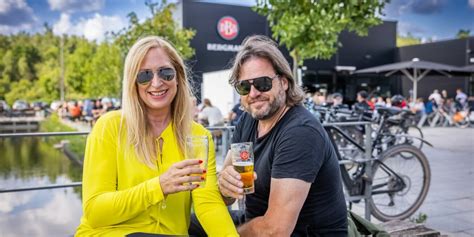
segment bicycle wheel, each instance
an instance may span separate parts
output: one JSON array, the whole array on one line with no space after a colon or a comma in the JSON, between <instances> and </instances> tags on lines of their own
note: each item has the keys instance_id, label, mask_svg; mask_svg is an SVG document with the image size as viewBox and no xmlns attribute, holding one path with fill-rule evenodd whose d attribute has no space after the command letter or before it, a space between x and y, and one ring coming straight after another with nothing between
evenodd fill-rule
<instances>
[{"instance_id":1,"label":"bicycle wheel","mask_svg":"<svg viewBox=\"0 0 474 237\"><path fill-rule=\"evenodd\" d=\"M411 125L413 126L409 126L407 132L406 130L406 135L410 136L412 137L408 137L405 139L405 143L412 145L416 147L421 150L423 146L423 141L419 139L415 139L418 138L424 139L424 136L421 129L417 126L415 125Z\"/></svg>"},{"instance_id":2,"label":"bicycle wheel","mask_svg":"<svg viewBox=\"0 0 474 237\"><path fill-rule=\"evenodd\" d=\"M397 135L401 135L401 136L397 138L395 143L398 144L406 144L414 146L418 148L418 149L422 149L423 145L423 141L417 138L422 138L423 140L424 136L420 128L416 126L412 125L410 125L406 130L406 131L399 127L397 127L395 132L393 134Z\"/></svg>"},{"instance_id":3,"label":"bicycle wheel","mask_svg":"<svg viewBox=\"0 0 474 237\"><path fill-rule=\"evenodd\" d=\"M429 164L427 159L420 149L410 145L403 144L394 146L385 151L380 157L380 163L376 162L373 167L373 172L372 195L369 201L372 215L380 221L399 220L409 218L420 207L426 197L429 189L431 176Z\"/></svg>"}]
</instances>

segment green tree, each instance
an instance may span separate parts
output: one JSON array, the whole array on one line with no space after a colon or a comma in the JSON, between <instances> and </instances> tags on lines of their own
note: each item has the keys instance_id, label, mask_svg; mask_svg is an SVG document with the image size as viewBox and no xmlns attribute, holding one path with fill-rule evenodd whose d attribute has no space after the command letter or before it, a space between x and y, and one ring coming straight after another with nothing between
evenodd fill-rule
<instances>
[{"instance_id":1,"label":"green tree","mask_svg":"<svg viewBox=\"0 0 474 237\"><path fill-rule=\"evenodd\" d=\"M336 52L339 44L338 37L341 31L346 30L355 31L359 36L367 35L369 28L382 22L377 13L382 15L381 11L388 0L367 0L361 1L353 0L349 1L329 0L257 0L257 4L254 8L258 13L267 17L272 31L272 36L288 48L293 59L293 73L296 77L297 66L302 64L303 60L311 58L324 59L328 59Z\"/></svg>"},{"instance_id":2,"label":"green tree","mask_svg":"<svg viewBox=\"0 0 474 237\"><path fill-rule=\"evenodd\" d=\"M11 88L11 90L6 93L5 96L6 99L9 104L13 104L14 101L20 99L25 99L29 101L36 99L37 95L34 90L31 90L32 86L33 88L33 83L30 81L26 79L22 79L20 80L12 83Z\"/></svg>"},{"instance_id":3,"label":"green tree","mask_svg":"<svg viewBox=\"0 0 474 237\"><path fill-rule=\"evenodd\" d=\"M86 97L95 98L105 96L111 96L120 97L120 88L122 68L123 63L121 57L119 48L116 45L104 42L99 45L95 54L90 63L89 72L86 76L85 85Z\"/></svg>"},{"instance_id":4,"label":"green tree","mask_svg":"<svg viewBox=\"0 0 474 237\"><path fill-rule=\"evenodd\" d=\"M166 0L162 0L159 4L148 0L144 3L149 7L152 17L147 19L142 23L138 22L138 18L134 12L129 13L129 26L118 32L113 32L112 34L115 39L115 43L119 46L123 59L131 46L139 39L145 36L152 35L157 35L162 37L172 43L184 59L188 59L194 55L194 50L190 45L190 40L194 37L195 33L194 30L179 28L172 16L172 11L176 8L175 4L168 4Z\"/></svg>"},{"instance_id":5,"label":"green tree","mask_svg":"<svg viewBox=\"0 0 474 237\"><path fill-rule=\"evenodd\" d=\"M37 89L41 95L40 99L50 102L59 99L59 78L60 74L59 57L59 37L54 35L51 28L47 25L45 25L45 32L42 34L35 34L31 39L38 48L41 55L42 61L37 67L38 80L35 81L35 89Z\"/></svg>"},{"instance_id":6,"label":"green tree","mask_svg":"<svg viewBox=\"0 0 474 237\"><path fill-rule=\"evenodd\" d=\"M421 39L413 36L410 32L405 36L397 35L397 37L396 41L397 47L401 47L405 46L421 44Z\"/></svg>"},{"instance_id":7,"label":"green tree","mask_svg":"<svg viewBox=\"0 0 474 237\"><path fill-rule=\"evenodd\" d=\"M85 87L87 75L91 73L90 68L90 63L95 57L96 46L95 42L90 42L86 39L81 37L74 36L72 37L67 37L65 41L65 68L66 66L65 75L65 85L68 90L67 99L79 99L84 97L87 92ZM103 62L104 64L107 62Z\"/></svg>"},{"instance_id":8,"label":"green tree","mask_svg":"<svg viewBox=\"0 0 474 237\"><path fill-rule=\"evenodd\" d=\"M456 37L456 38L461 39L468 38L470 35L470 30L466 29L460 29L457 34Z\"/></svg>"}]
</instances>

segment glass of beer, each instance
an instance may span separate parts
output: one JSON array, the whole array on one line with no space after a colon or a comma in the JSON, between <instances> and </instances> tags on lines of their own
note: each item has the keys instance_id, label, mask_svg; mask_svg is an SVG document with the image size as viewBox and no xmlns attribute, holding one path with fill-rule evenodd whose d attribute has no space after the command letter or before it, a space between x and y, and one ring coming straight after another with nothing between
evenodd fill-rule
<instances>
[{"instance_id":1,"label":"glass of beer","mask_svg":"<svg viewBox=\"0 0 474 237\"><path fill-rule=\"evenodd\" d=\"M244 194L249 194L254 193L254 173L253 175L254 167L254 157L253 150L251 142L246 142L242 143L235 143L231 144L231 151L232 163L235 170L240 173L241 179L244 185L243 190L244 188Z\"/></svg>"},{"instance_id":2,"label":"glass of beer","mask_svg":"<svg viewBox=\"0 0 474 237\"><path fill-rule=\"evenodd\" d=\"M193 159L202 160L202 163L199 165L201 169L203 169L207 171L208 155L209 149L209 144L208 137L206 136L187 136L186 139L186 153L185 155L186 159ZM201 176L202 180L199 182L192 182L192 184L199 184L200 189L201 188L205 186L206 174L206 173L202 174L191 174L191 176Z\"/></svg>"}]
</instances>

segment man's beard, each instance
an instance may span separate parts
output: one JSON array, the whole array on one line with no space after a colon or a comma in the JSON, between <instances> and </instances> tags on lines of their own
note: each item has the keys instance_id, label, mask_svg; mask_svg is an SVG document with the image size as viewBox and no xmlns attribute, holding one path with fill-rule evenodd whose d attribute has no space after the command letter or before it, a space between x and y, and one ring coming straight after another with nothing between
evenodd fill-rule
<instances>
[{"instance_id":1,"label":"man's beard","mask_svg":"<svg viewBox=\"0 0 474 237\"><path fill-rule=\"evenodd\" d=\"M264 111L258 110L253 109L252 111L250 103L243 107L245 108L245 109L254 119L259 120L265 120L270 118L274 115L275 115L278 110L284 105L286 100L286 96L285 91L280 90L278 94L270 104L268 108Z\"/></svg>"}]
</instances>

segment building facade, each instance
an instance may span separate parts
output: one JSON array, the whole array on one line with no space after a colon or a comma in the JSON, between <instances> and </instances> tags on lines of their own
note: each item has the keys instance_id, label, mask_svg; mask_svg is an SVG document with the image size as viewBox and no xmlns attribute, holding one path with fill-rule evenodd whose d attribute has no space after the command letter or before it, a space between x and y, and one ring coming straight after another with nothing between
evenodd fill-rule
<instances>
[{"instance_id":1,"label":"building facade","mask_svg":"<svg viewBox=\"0 0 474 237\"><path fill-rule=\"evenodd\" d=\"M412 84L408 79L401 77L368 76L351 74L355 70L401 61L410 60L415 57L425 60L459 66L474 64L473 48L474 42L474 37L462 40L454 40L397 48L396 43L397 22L384 21L381 25L371 28L367 36L361 37L351 32L342 32L339 38L341 45L337 53L330 60L305 60L302 74L302 81L305 88L311 91L317 90L329 93L338 92L342 93L347 101L354 101L357 91L364 90L386 96L401 94L407 96ZM196 35L191 41L191 45L195 50L195 57L187 62L192 71L193 86L199 98L211 97L215 100L223 100L224 94L233 92L231 87L224 88L228 80L228 70L232 64L232 60L244 39L248 36L258 34L271 36L271 32L266 19L255 12L249 7L210 3L189 0L185 0L178 3L177 18L183 27L196 30ZM418 95L426 98L433 89L449 89L451 95L457 87L469 92L470 84L468 77L455 77L446 79L441 77L426 77L420 83ZM226 101L221 101L221 110L228 110L230 103L236 103L237 95L229 95ZM285 47L280 47L289 63L293 63Z\"/></svg>"}]
</instances>

